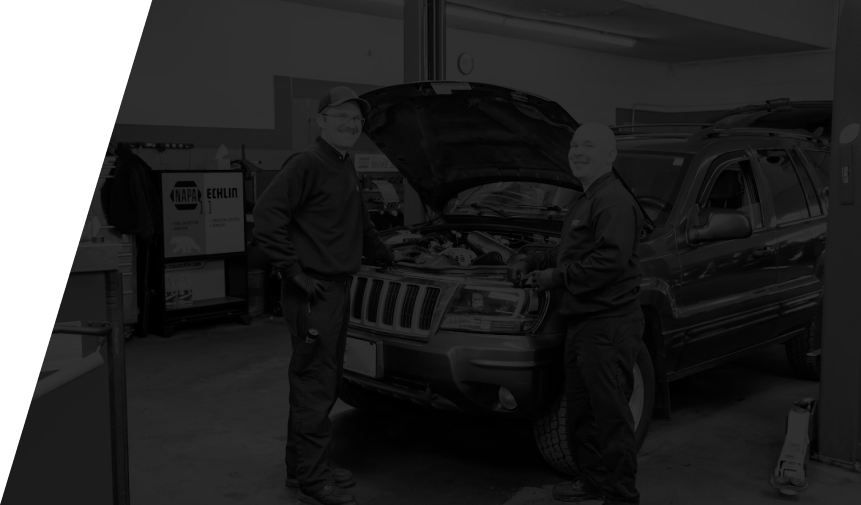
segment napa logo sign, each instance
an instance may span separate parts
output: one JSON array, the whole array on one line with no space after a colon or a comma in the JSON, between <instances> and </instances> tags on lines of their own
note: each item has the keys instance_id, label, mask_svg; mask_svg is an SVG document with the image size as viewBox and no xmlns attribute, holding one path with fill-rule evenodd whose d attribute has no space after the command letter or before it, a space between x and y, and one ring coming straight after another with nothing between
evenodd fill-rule
<instances>
[{"instance_id":1,"label":"napa logo sign","mask_svg":"<svg viewBox=\"0 0 861 505\"><path fill-rule=\"evenodd\" d=\"M201 201L202 193L194 181L177 181L170 193L170 199L178 210L195 210Z\"/></svg>"}]
</instances>

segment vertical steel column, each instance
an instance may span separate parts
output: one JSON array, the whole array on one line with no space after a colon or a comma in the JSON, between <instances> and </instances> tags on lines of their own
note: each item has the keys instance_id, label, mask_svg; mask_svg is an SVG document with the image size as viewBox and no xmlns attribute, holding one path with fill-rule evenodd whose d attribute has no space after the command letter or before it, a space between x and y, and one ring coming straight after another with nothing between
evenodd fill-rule
<instances>
[{"instance_id":1,"label":"vertical steel column","mask_svg":"<svg viewBox=\"0 0 861 505\"><path fill-rule=\"evenodd\" d=\"M107 362L109 377L112 441L112 462L114 470L114 505L130 505L130 489L128 445L127 396L125 357L125 342L122 294L122 276L120 270L112 270L105 273L107 309L108 319L112 328L107 347Z\"/></svg>"},{"instance_id":2,"label":"vertical steel column","mask_svg":"<svg viewBox=\"0 0 861 505\"><path fill-rule=\"evenodd\" d=\"M839 18L836 53L831 166L827 248L825 268L825 285L821 383L818 456L821 460L861 469L861 352L861 260L861 227L861 199L855 173L861 166L861 136L858 131L861 120L861 69L858 64L861 54L861 1L843 1Z\"/></svg>"},{"instance_id":3,"label":"vertical steel column","mask_svg":"<svg viewBox=\"0 0 861 505\"><path fill-rule=\"evenodd\" d=\"M404 0L404 83L431 80L445 80L446 54L446 33L445 12L446 0ZM405 181L404 186L404 224L411 225L425 220L425 214L417 193Z\"/></svg>"}]
</instances>

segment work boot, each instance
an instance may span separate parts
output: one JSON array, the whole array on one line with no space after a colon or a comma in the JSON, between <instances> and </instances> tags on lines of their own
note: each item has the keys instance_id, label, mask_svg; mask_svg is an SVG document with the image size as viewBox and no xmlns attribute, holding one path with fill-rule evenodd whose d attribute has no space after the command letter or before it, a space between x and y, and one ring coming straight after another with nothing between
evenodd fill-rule
<instances>
[{"instance_id":1,"label":"work boot","mask_svg":"<svg viewBox=\"0 0 861 505\"><path fill-rule=\"evenodd\" d=\"M300 489L298 495L299 500L304 503L315 505L358 505L353 495L347 493L340 488L332 485L327 485L312 492L306 492Z\"/></svg>"},{"instance_id":2,"label":"work boot","mask_svg":"<svg viewBox=\"0 0 861 505\"><path fill-rule=\"evenodd\" d=\"M347 488L353 486L356 482L353 474L348 470L345 469L329 468L333 476L335 486L342 488ZM288 473L285 482L285 486L292 488L299 488L299 483L297 477Z\"/></svg>"},{"instance_id":3,"label":"work boot","mask_svg":"<svg viewBox=\"0 0 861 505\"><path fill-rule=\"evenodd\" d=\"M553 494L554 498L560 501L573 502L584 502L588 500L594 501L603 502L600 492L596 492L589 486L584 484L579 480L570 482L566 482L553 486Z\"/></svg>"}]
</instances>

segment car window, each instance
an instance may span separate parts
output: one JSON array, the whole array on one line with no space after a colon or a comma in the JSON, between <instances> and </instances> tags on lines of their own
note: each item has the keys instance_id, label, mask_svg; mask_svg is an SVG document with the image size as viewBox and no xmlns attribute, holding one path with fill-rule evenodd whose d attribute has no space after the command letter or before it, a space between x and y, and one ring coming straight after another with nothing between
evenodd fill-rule
<instances>
[{"instance_id":1,"label":"car window","mask_svg":"<svg viewBox=\"0 0 861 505\"><path fill-rule=\"evenodd\" d=\"M811 216L820 216L822 213L819 200L809 173L802 159L798 153L794 151L789 151L789 155L798 175L808 207Z\"/></svg>"},{"instance_id":2,"label":"car window","mask_svg":"<svg viewBox=\"0 0 861 505\"><path fill-rule=\"evenodd\" d=\"M754 179L750 161L746 159L738 159L726 163L716 169L707 184L708 192L702 200L703 206L700 216L700 221L703 225L712 211L718 209L726 209L742 211L747 214L753 229L755 230L763 227L761 200Z\"/></svg>"},{"instance_id":3,"label":"car window","mask_svg":"<svg viewBox=\"0 0 861 505\"><path fill-rule=\"evenodd\" d=\"M809 150L805 150L804 153L814 170L814 172L820 180L822 186L826 188L829 187L830 181L830 153L825 151Z\"/></svg>"},{"instance_id":4,"label":"car window","mask_svg":"<svg viewBox=\"0 0 861 505\"><path fill-rule=\"evenodd\" d=\"M614 167L656 226L660 226L666 222L670 212L675 204L688 166L689 159L683 155L654 154L625 152L619 152L614 163Z\"/></svg>"},{"instance_id":5,"label":"car window","mask_svg":"<svg viewBox=\"0 0 861 505\"><path fill-rule=\"evenodd\" d=\"M769 187L769 191L772 198L777 225L783 224L810 217L806 199L798 176L786 150L757 150L759 165Z\"/></svg>"},{"instance_id":6,"label":"car window","mask_svg":"<svg viewBox=\"0 0 861 505\"><path fill-rule=\"evenodd\" d=\"M830 169L831 157L829 152L816 150L805 150L804 153L806 159L811 167L813 172L819 181L822 191L819 192L820 202L823 209L827 212L828 206L828 190L830 183Z\"/></svg>"}]
</instances>

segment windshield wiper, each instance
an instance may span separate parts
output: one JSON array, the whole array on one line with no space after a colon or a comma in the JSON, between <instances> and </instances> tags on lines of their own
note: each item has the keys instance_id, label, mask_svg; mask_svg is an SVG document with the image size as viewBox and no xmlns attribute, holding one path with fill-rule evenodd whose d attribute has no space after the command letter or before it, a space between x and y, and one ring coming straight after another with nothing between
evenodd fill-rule
<instances>
[{"instance_id":1,"label":"windshield wiper","mask_svg":"<svg viewBox=\"0 0 861 505\"><path fill-rule=\"evenodd\" d=\"M504 218L509 218L510 216L501 209L490 205L478 202L475 202L469 205L473 208L480 209L486 209L494 212Z\"/></svg>"},{"instance_id":2,"label":"windshield wiper","mask_svg":"<svg viewBox=\"0 0 861 505\"><path fill-rule=\"evenodd\" d=\"M517 205L516 208L528 208L545 210L549 211L562 212L567 209L560 208L560 206L551 204L546 206L536 205L527 205Z\"/></svg>"}]
</instances>

